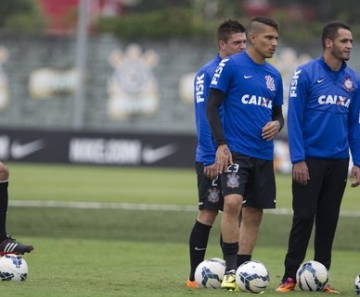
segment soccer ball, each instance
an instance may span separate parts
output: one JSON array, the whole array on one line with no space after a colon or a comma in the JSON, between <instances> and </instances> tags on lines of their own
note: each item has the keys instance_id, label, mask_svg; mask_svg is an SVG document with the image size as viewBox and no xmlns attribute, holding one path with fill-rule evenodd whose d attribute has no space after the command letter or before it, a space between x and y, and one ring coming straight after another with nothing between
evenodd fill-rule
<instances>
[{"instance_id":1,"label":"soccer ball","mask_svg":"<svg viewBox=\"0 0 360 297\"><path fill-rule=\"evenodd\" d=\"M198 265L195 271L195 280L200 288L220 288L221 283L224 276L225 272L226 265L224 260L220 258L211 258L206 260L205 260Z\"/></svg>"},{"instance_id":2,"label":"soccer ball","mask_svg":"<svg viewBox=\"0 0 360 297\"><path fill-rule=\"evenodd\" d=\"M357 295L360 295L360 274L358 274L355 279L355 284L354 288L355 286L355 291Z\"/></svg>"},{"instance_id":3,"label":"soccer ball","mask_svg":"<svg viewBox=\"0 0 360 297\"><path fill-rule=\"evenodd\" d=\"M308 291L322 291L327 284L329 280L329 276L328 271L325 266L321 263L316 261L309 261L302 264L297 271L296 278L297 283L301 290Z\"/></svg>"},{"instance_id":4,"label":"soccer ball","mask_svg":"<svg viewBox=\"0 0 360 297\"><path fill-rule=\"evenodd\" d=\"M241 291L255 293L260 293L264 291L267 287L269 283L270 279L268 271L266 267L261 262L254 260L248 261L239 266L236 272L236 282Z\"/></svg>"},{"instance_id":5,"label":"soccer ball","mask_svg":"<svg viewBox=\"0 0 360 297\"><path fill-rule=\"evenodd\" d=\"M8 254L3 256L0 258L0 279L3 281L11 281L9 280L18 281L25 281L27 277L28 271L28 266L24 258L18 255L12 254Z\"/></svg>"}]
</instances>

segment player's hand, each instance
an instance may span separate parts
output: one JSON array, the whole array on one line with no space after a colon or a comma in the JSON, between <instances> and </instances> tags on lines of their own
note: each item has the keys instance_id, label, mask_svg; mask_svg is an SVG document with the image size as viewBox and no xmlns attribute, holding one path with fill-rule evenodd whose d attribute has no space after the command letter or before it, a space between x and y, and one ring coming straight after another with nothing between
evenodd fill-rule
<instances>
[{"instance_id":1,"label":"player's hand","mask_svg":"<svg viewBox=\"0 0 360 297\"><path fill-rule=\"evenodd\" d=\"M293 165L292 172L292 176L293 180L302 185L305 186L307 185L309 179L310 179L307 165L305 161L301 161L303 162L296 163Z\"/></svg>"},{"instance_id":2,"label":"player's hand","mask_svg":"<svg viewBox=\"0 0 360 297\"><path fill-rule=\"evenodd\" d=\"M229 164L233 164L232 156L231 153L226 144L222 144L217 148L216 155L216 162L218 173L219 174L220 174L227 171L227 168Z\"/></svg>"},{"instance_id":3,"label":"player's hand","mask_svg":"<svg viewBox=\"0 0 360 297\"><path fill-rule=\"evenodd\" d=\"M213 164L206 166L204 166L204 175L210 179L213 180L218 176L218 167L216 163L213 163Z\"/></svg>"},{"instance_id":4,"label":"player's hand","mask_svg":"<svg viewBox=\"0 0 360 297\"><path fill-rule=\"evenodd\" d=\"M360 185L360 168L357 166L353 166L351 170L350 177L351 183L351 187L356 187Z\"/></svg>"},{"instance_id":5,"label":"player's hand","mask_svg":"<svg viewBox=\"0 0 360 297\"><path fill-rule=\"evenodd\" d=\"M275 120L277 121L271 121L267 123L266 124L262 129L262 133L261 135L264 140L269 141L271 140L279 133L280 129L280 125L279 121Z\"/></svg>"}]
</instances>

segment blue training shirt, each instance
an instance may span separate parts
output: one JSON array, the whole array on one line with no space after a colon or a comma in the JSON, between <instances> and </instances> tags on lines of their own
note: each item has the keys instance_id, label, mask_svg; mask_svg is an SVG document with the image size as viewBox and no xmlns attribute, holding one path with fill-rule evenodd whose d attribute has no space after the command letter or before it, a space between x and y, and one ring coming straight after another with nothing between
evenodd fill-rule
<instances>
[{"instance_id":1,"label":"blue training shirt","mask_svg":"<svg viewBox=\"0 0 360 297\"><path fill-rule=\"evenodd\" d=\"M202 162L206 166L213 164L215 162L216 146L208 121L206 117L206 104L209 92L209 87L213 76L218 65L221 60L220 56L218 54L214 59L203 66L198 72L195 77L194 84L194 95L195 117L197 133L198 142L196 150L196 162Z\"/></svg>"},{"instance_id":2,"label":"blue training shirt","mask_svg":"<svg viewBox=\"0 0 360 297\"><path fill-rule=\"evenodd\" d=\"M222 60L216 70L211 83L210 88L214 88L219 90L225 94L225 98L223 101L223 112L222 119L223 129L227 144L231 151L260 159L273 160L273 153L274 145L272 140L268 141L264 140L261 135L263 126L270 121L272 121L272 106L281 106L283 103L283 87L281 75L278 70L266 61L261 65L254 62L245 51L231 56Z\"/></svg>"},{"instance_id":3,"label":"blue training shirt","mask_svg":"<svg viewBox=\"0 0 360 297\"><path fill-rule=\"evenodd\" d=\"M360 100L359 77L344 61L339 71L332 71L322 57L313 60L297 68L293 76L289 92L289 106L287 119L288 123L288 132L291 162L296 163L305 160L306 157L312 157L336 159L349 158L349 147L351 148L354 164L360 166Z\"/></svg>"}]
</instances>

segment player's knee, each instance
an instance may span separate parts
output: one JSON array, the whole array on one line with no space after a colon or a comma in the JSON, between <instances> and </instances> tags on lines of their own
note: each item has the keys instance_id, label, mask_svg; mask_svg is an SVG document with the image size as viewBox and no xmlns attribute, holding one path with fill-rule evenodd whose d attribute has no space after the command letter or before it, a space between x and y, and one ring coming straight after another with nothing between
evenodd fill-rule
<instances>
[{"instance_id":1,"label":"player's knee","mask_svg":"<svg viewBox=\"0 0 360 297\"><path fill-rule=\"evenodd\" d=\"M218 213L218 211L212 210L201 210L198 215L197 220L201 223L208 226L212 226L215 220Z\"/></svg>"},{"instance_id":2,"label":"player's knee","mask_svg":"<svg viewBox=\"0 0 360 297\"><path fill-rule=\"evenodd\" d=\"M241 208L242 201L240 195L239 197L235 196L230 196L226 198L224 205L224 212L230 213L234 214L239 215Z\"/></svg>"},{"instance_id":3,"label":"player's knee","mask_svg":"<svg viewBox=\"0 0 360 297\"><path fill-rule=\"evenodd\" d=\"M0 181L5 181L9 179L9 170L7 166L1 162L0 163Z\"/></svg>"},{"instance_id":4,"label":"player's knee","mask_svg":"<svg viewBox=\"0 0 360 297\"><path fill-rule=\"evenodd\" d=\"M263 214L263 209L262 209L251 207L247 206L249 207L243 207L242 212L242 220L246 222L252 222L260 224Z\"/></svg>"}]
</instances>

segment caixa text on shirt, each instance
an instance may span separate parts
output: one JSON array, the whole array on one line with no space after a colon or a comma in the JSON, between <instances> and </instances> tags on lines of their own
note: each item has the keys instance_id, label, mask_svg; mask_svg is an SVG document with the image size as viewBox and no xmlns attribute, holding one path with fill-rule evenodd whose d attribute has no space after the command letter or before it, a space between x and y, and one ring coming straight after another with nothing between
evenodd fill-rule
<instances>
[{"instance_id":1,"label":"caixa text on shirt","mask_svg":"<svg viewBox=\"0 0 360 297\"><path fill-rule=\"evenodd\" d=\"M256 105L266 107L270 109L272 109L272 101L271 99L260 96L246 94L241 97L241 102L244 104L248 105L248 104L252 105Z\"/></svg>"},{"instance_id":2,"label":"caixa text on shirt","mask_svg":"<svg viewBox=\"0 0 360 297\"><path fill-rule=\"evenodd\" d=\"M344 96L338 95L320 95L318 99L318 103L321 105L331 104L336 105L340 105L348 108L351 102L351 99Z\"/></svg>"}]
</instances>

